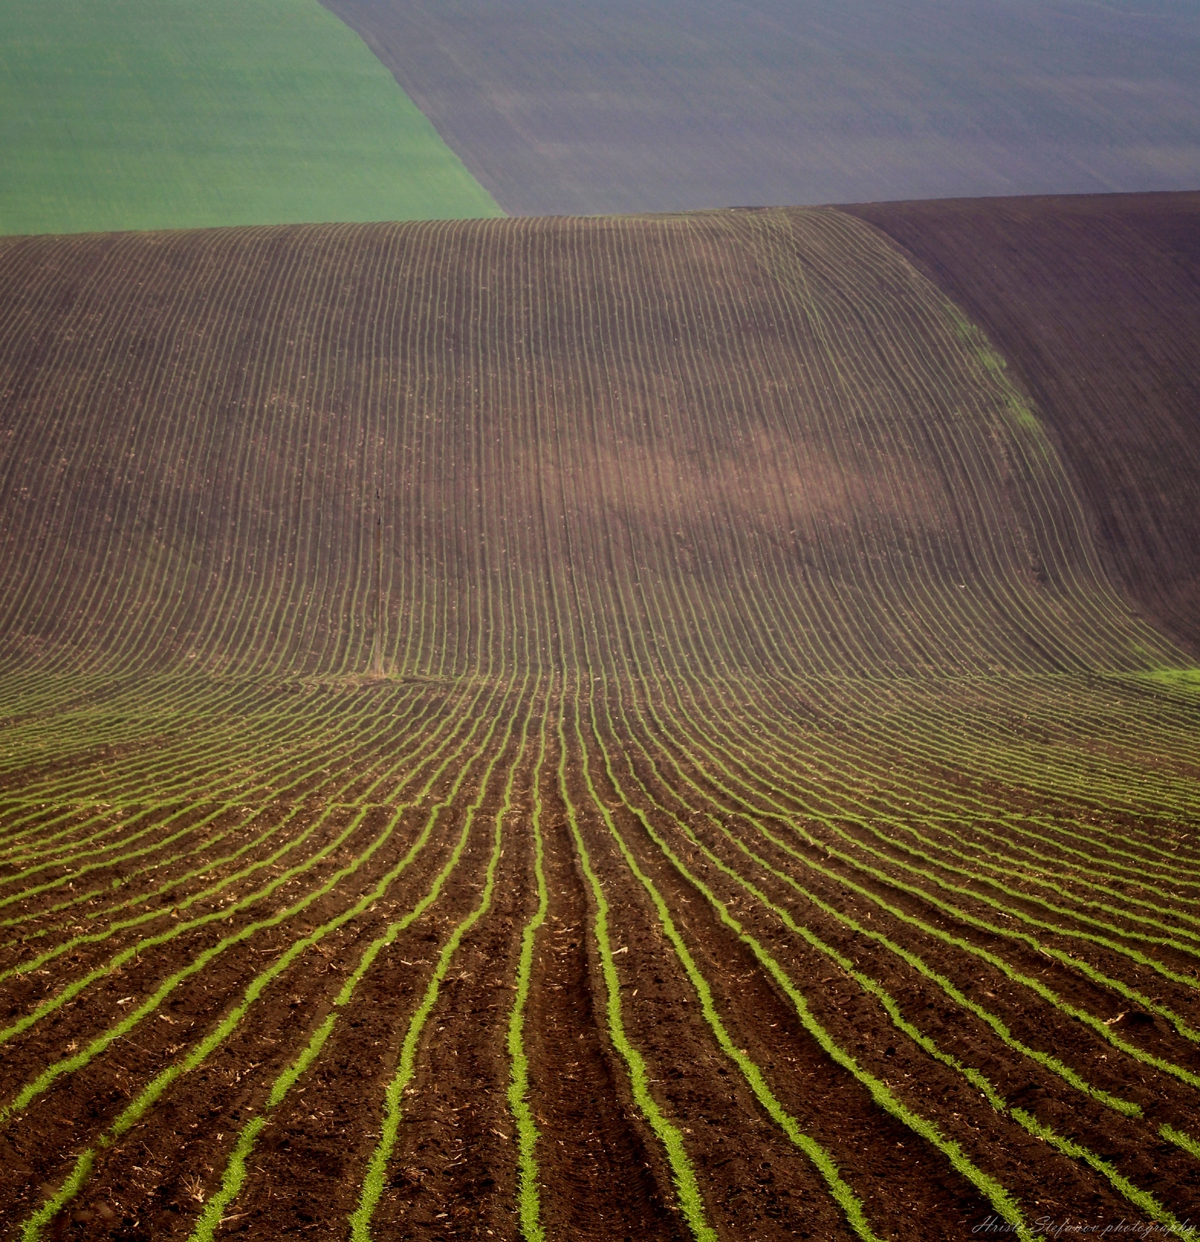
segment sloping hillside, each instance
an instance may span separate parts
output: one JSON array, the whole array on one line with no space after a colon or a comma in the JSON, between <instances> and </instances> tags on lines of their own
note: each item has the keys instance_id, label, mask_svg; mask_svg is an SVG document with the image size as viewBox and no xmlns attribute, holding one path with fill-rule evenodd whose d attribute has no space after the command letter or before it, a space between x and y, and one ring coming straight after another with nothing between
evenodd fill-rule
<instances>
[{"instance_id":1,"label":"sloping hillside","mask_svg":"<svg viewBox=\"0 0 1200 1242\"><path fill-rule=\"evenodd\" d=\"M1185 653L1132 609L1110 582L1062 425L1049 436L987 337L876 228L842 211L821 210L259 229L0 240L0 1204L20 1239L370 1238L745 1242L942 1239L1132 1222L1181 1237L1200 1210L1200 763L1200 679Z\"/></svg>"},{"instance_id":2,"label":"sloping hillside","mask_svg":"<svg viewBox=\"0 0 1200 1242\"><path fill-rule=\"evenodd\" d=\"M877 204L847 208L897 240L987 334L1013 366L1013 379L1030 395L1088 510L1104 564L1148 621L1173 633L1196 656L1200 650L1200 352L1200 194L1157 194Z\"/></svg>"},{"instance_id":3,"label":"sloping hillside","mask_svg":"<svg viewBox=\"0 0 1200 1242\"><path fill-rule=\"evenodd\" d=\"M787 675L1146 669L1172 659L1166 646L1122 606L1102 576L1081 509L1056 453L981 335L874 231L837 212L734 213L642 219L276 229L12 242L3 248L5 434L3 546L9 569L2 630L9 650L39 651L58 666L368 673L377 626L388 671L447 674L497 661L515 616L545 618L534 662L557 665L572 642L609 668L624 660L681 673L729 666Z\"/></svg>"}]
</instances>

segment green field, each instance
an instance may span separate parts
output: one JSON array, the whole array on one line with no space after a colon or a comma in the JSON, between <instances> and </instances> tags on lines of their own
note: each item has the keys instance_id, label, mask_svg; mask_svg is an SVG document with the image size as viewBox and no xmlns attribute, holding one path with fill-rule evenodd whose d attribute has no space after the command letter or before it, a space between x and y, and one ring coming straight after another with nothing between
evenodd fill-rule
<instances>
[{"instance_id":1,"label":"green field","mask_svg":"<svg viewBox=\"0 0 1200 1242\"><path fill-rule=\"evenodd\" d=\"M8 0L0 15L0 234L136 230L268 223L488 217L503 213L358 37L313 0L208 0L203 4L178 0Z\"/></svg>"}]
</instances>

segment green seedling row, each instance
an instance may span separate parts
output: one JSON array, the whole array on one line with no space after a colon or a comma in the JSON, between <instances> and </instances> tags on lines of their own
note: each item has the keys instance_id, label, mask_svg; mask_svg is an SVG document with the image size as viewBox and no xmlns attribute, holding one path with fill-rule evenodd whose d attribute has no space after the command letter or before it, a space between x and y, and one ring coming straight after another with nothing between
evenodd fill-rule
<instances>
[{"instance_id":1,"label":"green seedling row","mask_svg":"<svg viewBox=\"0 0 1200 1242\"><path fill-rule=\"evenodd\" d=\"M1084 499L1000 354L882 234L846 214L821 209L596 220L486 220L0 240L0 395L4 402L0 726L0 975L14 998L1 1030L8 1084L0 1124L34 1171L6 1162L22 1239L49 1238L86 1205L112 1200L150 1220L169 1195L174 1227L213 1241L244 1218L278 1229L279 1135L324 1091L341 1100L341 1057L360 1007L394 981L404 944L430 930L430 962L403 964L416 991L358 1087L369 1104L314 1197L335 1233L381 1238L403 1205L397 1177L433 1131L426 1098L467 1092L433 1027L491 1042L492 1081L467 1113L489 1127L473 1170L451 1165L407 1196L471 1177L478 1227L543 1242L569 1235L563 1211L607 1215L610 1201L703 1241L742 1236L755 1211L869 1240L904 1237L912 1222L880 1175L905 1139L906 1199L938 1219L975 1212L1031 1238L1043 1174L1050 1194L1163 1231L1185 1230L1194 1137L1200 803L1190 658L1131 609L1109 579ZM547 1111L572 1074L610 1084L595 1138L619 1185L562 1194L588 1153ZM469 1021L451 972L485 942L513 995ZM575 996L541 988L554 914L586 911L569 963ZM564 1022L591 1021L576 1069L558 1064L534 1023L561 1003ZM309 1017L269 1030L290 987L316 998ZM205 1006L180 1046L156 1020ZM80 25L109 37L141 0ZM7 15L32 27L62 16L55 4ZM131 1162L160 1187L133 1206ZM777 1027L738 1000L743 992L769 1000ZM744 1177L752 1157L778 1179ZM87 62L74 34L60 54ZM263 1053L233 1055L262 1032Z\"/></svg>"}]
</instances>

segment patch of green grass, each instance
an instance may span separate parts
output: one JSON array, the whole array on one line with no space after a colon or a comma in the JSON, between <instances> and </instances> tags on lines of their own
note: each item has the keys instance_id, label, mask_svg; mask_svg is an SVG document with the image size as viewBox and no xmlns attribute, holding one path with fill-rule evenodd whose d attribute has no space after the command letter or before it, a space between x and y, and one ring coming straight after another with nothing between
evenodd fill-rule
<instances>
[{"instance_id":1,"label":"patch of green grass","mask_svg":"<svg viewBox=\"0 0 1200 1242\"><path fill-rule=\"evenodd\" d=\"M276 223L486 217L503 213L356 34L313 0L9 0L0 11L0 234L179 228Z\"/></svg>"},{"instance_id":2,"label":"patch of green grass","mask_svg":"<svg viewBox=\"0 0 1200 1242\"><path fill-rule=\"evenodd\" d=\"M1140 678L1171 687L1200 693L1200 668L1164 668L1138 675Z\"/></svg>"}]
</instances>

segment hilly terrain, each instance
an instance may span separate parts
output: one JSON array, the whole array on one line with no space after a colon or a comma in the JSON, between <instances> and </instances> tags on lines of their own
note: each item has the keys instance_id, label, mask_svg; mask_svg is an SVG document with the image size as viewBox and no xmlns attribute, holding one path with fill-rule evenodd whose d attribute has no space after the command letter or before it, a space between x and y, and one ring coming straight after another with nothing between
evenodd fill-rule
<instances>
[{"instance_id":1,"label":"hilly terrain","mask_svg":"<svg viewBox=\"0 0 1200 1242\"><path fill-rule=\"evenodd\" d=\"M1195 509L1197 197L1172 194L1083 209L1069 200L273 227L0 239L0 977L0 1198L12 1238L665 1239L945 1239L1125 1222L1186 1238L1200 1212L1200 786L1195 544L1177 525ZM1121 324L1121 350L1097 343L1105 325Z\"/></svg>"},{"instance_id":2,"label":"hilly terrain","mask_svg":"<svg viewBox=\"0 0 1200 1242\"><path fill-rule=\"evenodd\" d=\"M1200 371L1195 364L1195 344L1200 338L1200 194L1180 193L878 204L848 208L898 240L1016 366L1081 495L1087 498L1097 546L1110 572L1149 620L1173 633L1195 656L1200 655L1200 511L1195 502L1200 466Z\"/></svg>"}]
</instances>

